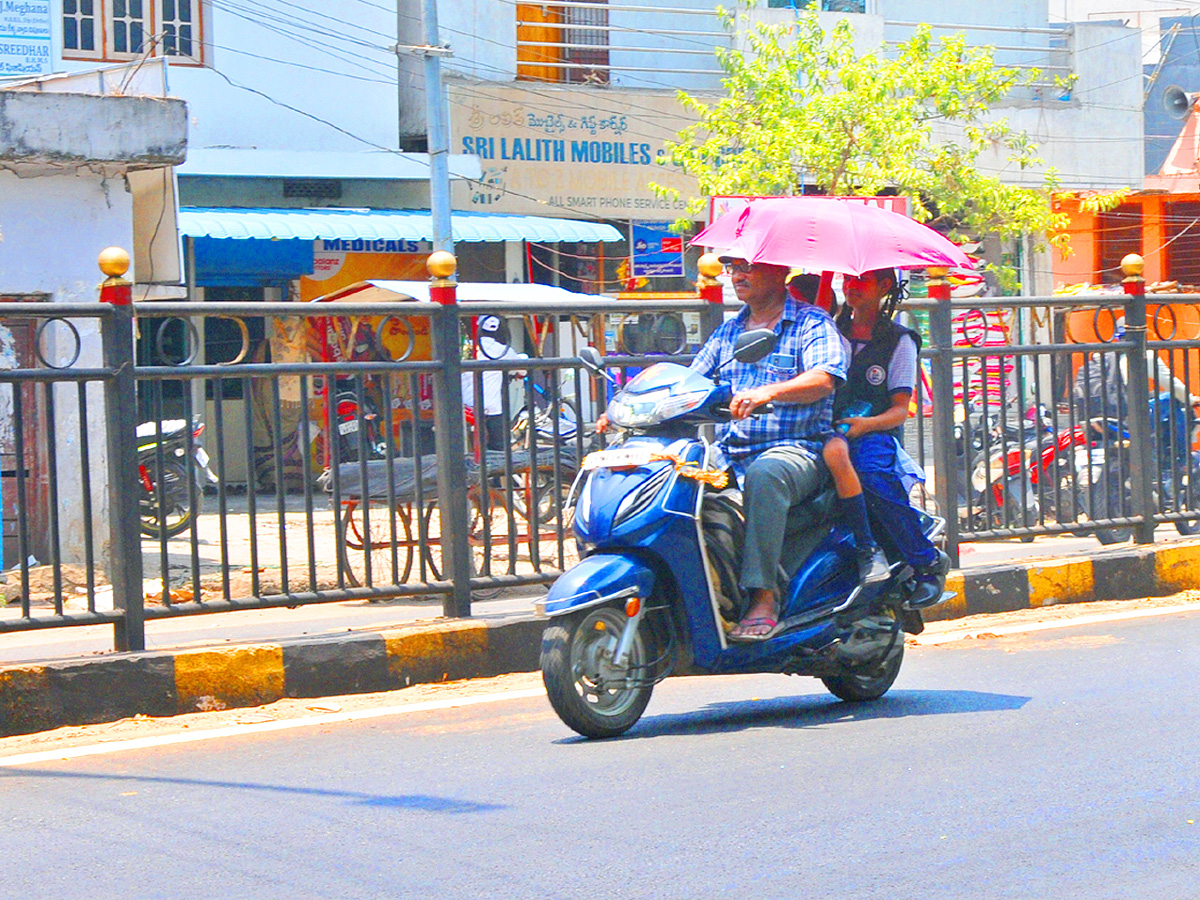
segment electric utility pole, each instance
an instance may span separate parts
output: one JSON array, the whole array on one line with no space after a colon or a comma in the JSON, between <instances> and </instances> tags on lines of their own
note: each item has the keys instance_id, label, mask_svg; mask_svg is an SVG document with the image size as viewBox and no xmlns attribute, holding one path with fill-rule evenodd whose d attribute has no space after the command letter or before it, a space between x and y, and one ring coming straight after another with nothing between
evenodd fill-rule
<instances>
[{"instance_id":1,"label":"electric utility pole","mask_svg":"<svg viewBox=\"0 0 1200 900\"><path fill-rule=\"evenodd\" d=\"M440 45L437 12L437 0L423 0L424 46L415 49L424 59L427 126L427 149L430 165L430 189L433 230L433 249L453 253L449 168L449 146L448 103L442 78L441 57L451 55L450 49Z\"/></svg>"}]
</instances>

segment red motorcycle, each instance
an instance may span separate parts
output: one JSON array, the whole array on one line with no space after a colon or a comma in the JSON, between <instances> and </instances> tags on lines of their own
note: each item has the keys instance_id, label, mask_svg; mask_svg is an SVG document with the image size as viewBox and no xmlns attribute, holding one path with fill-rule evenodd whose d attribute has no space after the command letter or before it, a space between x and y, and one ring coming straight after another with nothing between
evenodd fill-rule
<instances>
[{"instance_id":1,"label":"red motorcycle","mask_svg":"<svg viewBox=\"0 0 1200 900\"><path fill-rule=\"evenodd\" d=\"M1075 522L1082 508L1075 477L1077 452L1087 453L1089 445L1085 427L1081 425L1058 432L1045 409L1038 407L1029 410L1019 425L999 416L985 430L982 418L977 419L975 439L971 441L976 453L970 476L968 497L960 499L962 518L972 531L1031 527L1050 519L1063 523ZM1023 541L1031 541L1034 535L1020 535Z\"/></svg>"}]
</instances>

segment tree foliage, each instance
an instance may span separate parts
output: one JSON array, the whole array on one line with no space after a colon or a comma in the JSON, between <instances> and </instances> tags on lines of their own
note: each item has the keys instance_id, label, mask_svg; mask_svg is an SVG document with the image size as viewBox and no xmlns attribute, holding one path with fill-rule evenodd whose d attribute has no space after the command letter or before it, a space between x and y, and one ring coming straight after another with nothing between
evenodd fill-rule
<instances>
[{"instance_id":1,"label":"tree foliage","mask_svg":"<svg viewBox=\"0 0 1200 900\"><path fill-rule=\"evenodd\" d=\"M752 0L739 10L718 12L740 49L718 49L727 95L713 101L681 92L678 99L698 120L668 144L664 160L697 177L701 196L690 201L689 214L698 213L711 195L789 195L815 190L829 194L864 195L895 192L910 198L916 218L952 236L979 238L990 232L1008 238L1030 233L1064 244L1066 218L1052 210L1050 200L1057 183L1053 170L1046 171L1039 189L1008 184L979 165L981 155L998 149L1008 168L1023 170L1043 166L1034 143L991 111L1013 90L1037 77L1037 73L997 66L989 49L967 47L962 35L936 39L925 25L892 52L856 54L852 24L844 18L826 32L814 8L799 13L786 25L751 21ZM655 185L663 195L678 194Z\"/></svg>"}]
</instances>

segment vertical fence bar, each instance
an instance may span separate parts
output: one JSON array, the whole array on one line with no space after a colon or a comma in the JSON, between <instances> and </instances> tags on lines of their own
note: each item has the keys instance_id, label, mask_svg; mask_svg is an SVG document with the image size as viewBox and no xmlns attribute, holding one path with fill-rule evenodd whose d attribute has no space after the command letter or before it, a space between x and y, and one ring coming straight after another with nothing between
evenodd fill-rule
<instances>
[{"instance_id":1,"label":"vertical fence bar","mask_svg":"<svg viewBox=\"0 0 1200 900\"><path fill-rule=\"evenodd\" d=\"M218 503L219 546L221 569L222 597L230 600L231 593L228 521L228 480L226 468L224 402L225 380L218 377L214 382L213 391L214 402L213 409L214 421L215 451L218 479L217 489ZM248 473L248 490L253 490L253 480L252 473Z\"/></svg>"},{"instance_id":2,"label":"vertical fence bar","mask_svg":"<svg viewBox=\"0 0 1200 900\"><path fill-rule=\"evenodd\" d=\"M27 387L19 382L13 385L13 435L16 466L17 524L18 549L22 603L22 616L28 618L31 614L30 580L29 573L30 549L28 491L29 466L26 461L25 426L24 422L26 398L32 393L33 385Z\"/></svg>"},{"instance_id":3,"label":"vertical fence bar","mask_svg":"<svg viewBox=\"0 0 1200 900\"><path fill-rule=\"evenodd\" d=\"M64 611L62 561L61 550L61 530L58 483L59 473L57 446L58 442L56 422L55 385L50 382L44 382L46 416L44 433L46 450L47 467L50 474L48 489L49 522L48 551L54 595L55 615L62 616Z\"/></svg>"},{"instance_id":4,"label":"vertical fence bar","mask_svg":"<svg viewBox=\"0 0 1200 900\"><path fill-rule=\"evenodd\" d=\"M247 436L245 443L245 454L248 477L247 502L248 539L249 545L251 593L254 598L261 596L261 583L259 571L258 531L257 514L257 496L259 483L256 448L254 439L253 406L252 400L253 396L254 382L250 377L242 379L243 396L246 400L243 404L243 422L244 432Z\"/></svg>"},{"instance_id":5,"label":"vertical fence bar","mask_svg":"<svg viewBox=\"0 0 1200 900\"><path fill-rule=\"evenodd\" d=\"M959 566L958 537L958 520L954 485L955 479L953 449L954 444L952 331L951 324L950 286L945 278L946 270L942 268L929 268L928 297L938 302L929 315L931 342L934 353L932 360L932 377L935 489L938 506L946 520L947 552L954 567Z\"/></svg>"},{"instance_id":6,"label":"vertical fence bar","mask_svg":"<svg viewBox=\"0 0 1200 900\"><path fill-rule=\"evenodd\" d=\"M300 400L299 431L299 452L306 518L306 537L308 553L309 590L315 591L319 589L318 575L316 565L316 554L312 465L311 442L311 426L309 415L307 376L299 376L297 380ZM334 525L336 532L337 518L335 510ZM391 459L390 452L387 459Z\"/></svg>"},{"instance_id":7,"label":"vertical fence bar","mask_svg":"<svg viewBox=\"0 0 1200 900\"><path fill-rule=\"evenodd\" d=\"M89 438L89 424L87 410L87 383L79 382L77 389L78 397L77 401L80 426L80 434L81 500L84 527L83 532L85 558L87 601L89 612L95 612L95 554L94 550L91 469L91 458Z\"/></svg>"},{"instance_id":8,"label":"vertical fence bar","mask_svg":"<svg viewBox=\"0 0 1200 900\"><path fill-rule=\"evenodd\" d=\"M1128 349L1128 372L1130 449L1129 456L1133 517L1141 520L1134 530L1134 542L1141 544L1152 543L1155 530L1151 467L1150 462L1154 457L1151 439L1151 425L1149 420L1146 316L1145 285L1142 275L1144 261L1134 253L1122 259L1122 267L1126 274L1123 284L1126 295L1125 310L1126 340L1133 344Z\"/></svg>"},{"instance_id":9,"label":"vertical fence bar","mask_svg":"<svg viewBox=\"0 0 1200 900\"><path fill-rule=\"evenodd\" d=\"M462 398L460 329L454 275L457 264L452 254L439 251L429 257L428 268L432 277L431 298L443 307L433 316L432 329L434 359L440 364L434 376L434 398L435 420L439 426L436 435L438 498L444 576L452 582L452 589L444 597L443 614L449 618L469 617L471 613L471 564L468 537L468 503L461 486L468 483Z\"/></svg>"},{"instance_id":10,"label":"vertical fence bar","mask_svg":"<svg viewBox=\"0 0 1200 900\"><path fill-rule=\"evenodd\" d=\"M287 529L287 504L286 477L284 465L284 447L282 435L282 421L280 384L279 377L275 376L269 381L272 404L272 448L275 488L276 516L278 524L278 542L280 577L280 594L288 594L292 593L288 560Z\"/></svg>"},{"instance_id":11,"label":"vertical fence bar","mask_svg":"<svg viewBox=\"0 0 1200 900\"><path fill-rule=\"evenodd\" d=\"M180 382L183 404L185 454L180 461L186 478L185 483L188 494L190 517L187 533L190 538L190 569L192 600L197 603L202 602L199 533L199 514L203 500L203 486L199 479L201 475L194 460L194 432L198 423L193 404L192 379ZM194 333L186 327L187 340L193 339ZM188 347L189 355L196 353L199 349ZM183 320L186 324L191 320Z\"/></svg>"},{"instance_id":12,"label":"vertical fence bar","mask_svg":"<svg viewBox=\"0 0 1200 900\"><path fill-rule=\"evenodd\" d=\"M723 288L717 277L723 268L716 254L706 253L698 261L699 278L696 285L698 294L705 302L705 306L700 315L700 339L702 343L723 323Z\"/></svg>"},{"instance_id":13,"label":"vertical fence bar","mask_svg":"<svg viewBox=\"0 0 1200 900\"><path fill-rule=\"evenodd\" d=\"M114 626L114 646L119 651L145 650L145 630L138 494L132 488L137 469L137 423L132 294L131 283L122 278L129 266L129 254L118 248L109 248L100 254L99 264L107 279L100 288L100 301L113 305L113 314L101 320L104 365L114 373L105 386L108 461L108 488L110 509L111 553L110 577L114 592L114 606L124 614Z\"/></svg>"}]
</instances>

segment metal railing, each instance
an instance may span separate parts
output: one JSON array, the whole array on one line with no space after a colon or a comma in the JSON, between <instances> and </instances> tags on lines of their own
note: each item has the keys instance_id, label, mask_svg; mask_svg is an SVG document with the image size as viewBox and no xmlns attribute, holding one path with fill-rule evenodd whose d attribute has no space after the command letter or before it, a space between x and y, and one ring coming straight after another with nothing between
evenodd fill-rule
<instances>
[{"instance_id":1,"label":"metal railing","mask_svg":"<svg viewBox=\"0 0 1200 900\"><path fill-rule=\"evenodd\" d=\"M578 367L580 346L607 346L617 375L662 359L683 359L719 322L720 305L688 300L596 301L574 304L296 303L0 304L0 320L23 348L16 368L0 370L0 446L9 606L0 610L0 632L81 625L112 624L118 649L142 648L146 619L356 600L441 596L445 615L470 616L472 604L508 587L550 582L576 559L568 492L611 387ZM961 542L1071 533L1149 541L1160 523L1200 531L1200 487L1189 395L1166 400L1196 377L1200 334L1182 334L1182 324L1200 321L1193 296L1057 296L907 303L929 338L906 444L929 474L929 497L946 517L952 556ZM201 438L218 480L207 489L188 448L178 456L133 437L138 423L200 418L207 426ZM526 333L526 358L489 359L478 355L472 322L498 314ZM487 417L447 406L453 383L486 400L491 373L507 373L510 387L500 390L499 439L487 450ZM232 320L240 337L219 360L202 358L204 324ZM342 359L311 350L325 343L358 350ZM291 343L252 338L273 334L291 335ZM1118 318L1126 324L1123 339L1112 339ZM1104 393L1111 379L1124 391Z\"/></svg>"},{"instance_id":2,"label":"metal railing","mask_svg":"<svg viewBox=\"0 0 1200 900\"><path fill-rule=\"evenodd\" d=\"M1185 340L1178 334L1185 306L1195 317L1195 296L1089 295L965 300L948 303L909 302L908 309L928 314L930 345L922 351L927 379L917 387L917 428L909 428L908 447L921 464L948 476L934 479L936 507L946 514L951 555L957 565L957 547L960 542L1068 534L1095 534L1104 544L1130 537L1149 543L1156 524L1171 523L1184 533L1200 532L1200 472L1193 449L1196 422L1189 389L1200 362L1200 333Z\"/></svg>"},{"instance_id":3,"label":"metal railing","mask_svg":"<svg viewBox=\"0 0 1200 900\"><path fill-rule=\"evenodd\" d=\"M19 369L0 370L0 385L13 385L7 412L0 391L0 450L9 425L9 455L27 464L6 466L4 510L15 509L10 538L19 558L10 576L15 604L0 610L0 632L112 623L120 650L144 647L144 621L168 617L357 600L442 597L444 615L470 616L472 599L487 599L504 588L549 582L577 559L566 495L592 439L591 425L606 402L606 388L580 372L577 348L609 333L625 364L649 363L702 338L696 327L704 302L666 301L599 301L578 305L473 303L447 307L434 303L146 303L123 308L108 305L0 304L0 321L11 330L27 320L38 339L54 331L75 339L56 356L34 353ZM476 316L502 315L527 332L529 359L444 359L427 337L449 327L447 346L458 348ZM446 404L450 379L469 385L475 397L486 398L485 377L505 372L511 385L501 392L501 442L488 451L484 414ZM171 421L205 424L200 440L217 478L207 486L188 439L169 451L161 445ZM336 329L340 340L325 341L329 359L265 358L269 342L250 335L290 334L293 346L316 347ZM205 324L232 321L240 340L219 359L203 360ZM103 367L83 368L77 364L97 338L81 323L98 319L106 354ZM466 417L474 424L454 447L448 422ZM454 578L454 553L467 562L463 579ZM139 364L135 364L132 314L136 316ZM140 447L132 438L139 422L144 424ZM59 541L66 529L84 540ZM338 346L355 352L336 360Z\"/></svg>"}]
</instances>

